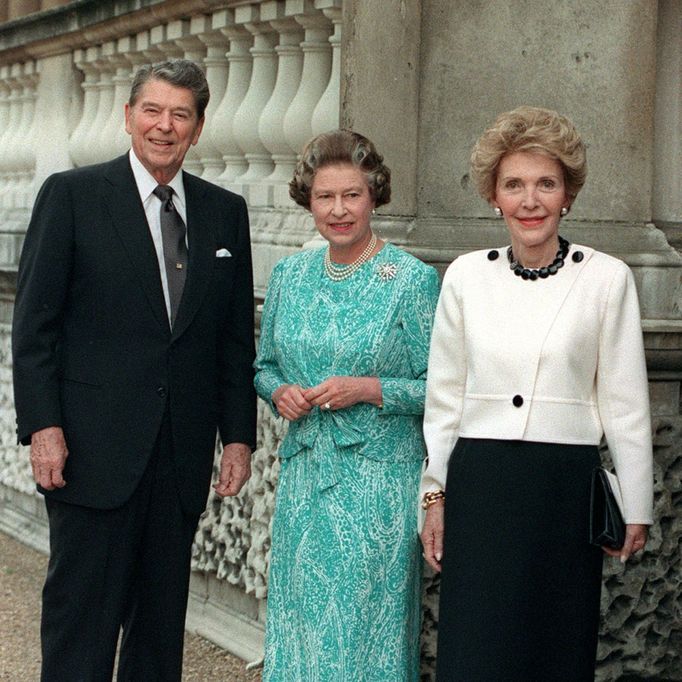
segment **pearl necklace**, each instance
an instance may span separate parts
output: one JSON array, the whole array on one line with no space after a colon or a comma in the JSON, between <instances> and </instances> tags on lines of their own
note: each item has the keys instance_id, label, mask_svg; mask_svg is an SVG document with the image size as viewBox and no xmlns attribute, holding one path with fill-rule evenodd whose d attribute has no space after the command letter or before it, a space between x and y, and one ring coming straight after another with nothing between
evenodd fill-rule
<instances>
[{"instance_id":1,"label":"pearl necklace","mask_svg":"<svg viewBox=\"0 0 682 682\"><path fill-rule=\"evenodd\" d=\"M326 275L333 281L342 281L348 278L352 275L369 259L377 244L377 236L373 234L366 247L357 259L348 264L339 264L332 262L330 254L330 248L328 247L325 253L324 260L324 266Z\"/></svg>"},{"instance_id":2,"label":"pearl necklace","mask_svg":"<svg viewBox=\"0 0 682 682\"><path fill-rule=\"evenodd\" d=\"M511 245L507 250L507 256L510 264L510 268L516 276L520 276L523 280L537 280L539 277L543 279L556 274L560 268L564 267L564 260L569 251L569 242L565 239L559 236L559 248L555 255L555 259L550 265L535 269L525 268L515 259Z\"/></svg>"}]
</instances>

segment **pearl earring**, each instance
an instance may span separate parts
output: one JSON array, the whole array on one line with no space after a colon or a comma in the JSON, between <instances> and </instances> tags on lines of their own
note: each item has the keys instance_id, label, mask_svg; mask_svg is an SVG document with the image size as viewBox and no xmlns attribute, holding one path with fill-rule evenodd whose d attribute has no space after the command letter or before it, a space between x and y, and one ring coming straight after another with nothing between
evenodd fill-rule
<instances>
[{"instance_id":1,"label":"pearl earring","mask_svg":"<svg viewBox=\"0 0 682 682\"><path fill-rule=\"evenodd\" d=\"M563 217L567 215L568 213L568 208L566 207L562 207L560 211L560 215Z\"/></svg>"},{"instance_id":2,"label":"pearl earring","mask_svg":"<svg viewBox=\"0 0 682 682\"><path fill-rule=\"evenodd\" d=\"M503 215L502 211L500 207L494 207L494 212L496 216L496 217L501 218Z\"/></svg>"}]
</instances>

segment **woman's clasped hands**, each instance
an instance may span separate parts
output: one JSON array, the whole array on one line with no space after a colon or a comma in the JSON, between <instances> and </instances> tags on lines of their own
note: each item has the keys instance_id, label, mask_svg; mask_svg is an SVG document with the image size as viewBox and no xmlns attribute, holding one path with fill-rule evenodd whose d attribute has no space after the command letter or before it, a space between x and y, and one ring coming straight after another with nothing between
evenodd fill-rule
<instances>
[{"instance_id":1,"label":"woman's clasped hands","mask_svg":"<svg viewBox=\"0 0 682 682\"><path fill-rule=\"evenodd\" d=\"M297 384L284 384L278 387L272 394L272 400L281 416L290 421L295 421L309 414L314 407L318 407L323 410L339 410L362 402L375 404L379 407L382 403L381 383L378 377L367 377L333 376L315 386L304 388Z\"/></svg>"}]
</instances>

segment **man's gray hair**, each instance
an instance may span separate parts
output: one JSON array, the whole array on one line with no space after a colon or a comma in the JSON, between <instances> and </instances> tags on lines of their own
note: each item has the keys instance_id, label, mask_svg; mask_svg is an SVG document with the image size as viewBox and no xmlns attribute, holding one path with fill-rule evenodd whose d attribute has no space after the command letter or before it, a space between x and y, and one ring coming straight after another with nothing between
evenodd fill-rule
<instances>
[{"instance_id":1,"label":"man's gray hair","mask_svg":"<svg viewBox=\"0 0 682 682\"><path fill-rule=\"evenodd\" d=\"M202 119L210 96L208 84L204 73L198 65L190 60L180 59L174 59L140 67L133 78L129 100L129 106L134 106L144 85L151 80L162 80L176 87L185 88L192 92L195 102L198 119Z\"/></svg>"}]
</instances>

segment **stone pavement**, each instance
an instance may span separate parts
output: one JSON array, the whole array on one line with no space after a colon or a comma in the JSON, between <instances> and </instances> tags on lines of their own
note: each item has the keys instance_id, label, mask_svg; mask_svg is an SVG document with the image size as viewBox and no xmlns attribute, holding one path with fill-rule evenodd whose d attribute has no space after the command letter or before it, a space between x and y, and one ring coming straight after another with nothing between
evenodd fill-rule
<instances>
[{"instance_id":1,"label":"stone pavement","mask_svg":"<svg viewBox=\"0 0 682 682\"><path fill-rule=\"evenodd\" d=\"M40 661L39 638L40 594L47 563L47 557L0 532L0 682L35 682L39 679ZM259 672L245 671L245 663L200 637L188 634L185 639L183 682L255 682L261 679Z\"/></svg>"}]
</instances>

